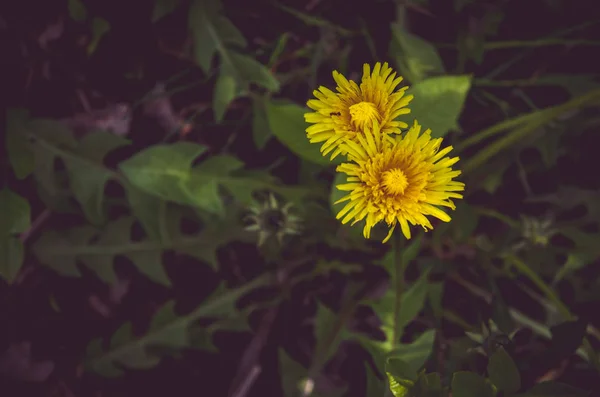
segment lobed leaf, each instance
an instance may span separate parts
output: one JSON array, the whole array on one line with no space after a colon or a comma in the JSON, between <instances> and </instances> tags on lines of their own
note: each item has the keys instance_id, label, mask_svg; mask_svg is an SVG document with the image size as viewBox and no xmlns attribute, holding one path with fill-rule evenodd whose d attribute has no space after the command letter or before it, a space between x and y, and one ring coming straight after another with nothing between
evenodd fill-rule
<instances>
[{"instance_id":1,"label":"lobed leaf","mask_svg":"<svg viewBox=\"0 0 600 397\"><path fill-rule=\"evenodd\" d=\"M406 31L400 23L392 23L391 27L392 33L392 44L390 50L391 55L395 58L402 75L407 77L413 84L419 82L432 75L440 75L445 73L443 62L437 50L432 44L421 38Z\"/></svg>"},{"instance_id":2,"label":"lobed leaf","mask_svg":"<svg viewBox=\"0 0 600 397\"><path fill-rule=\"evenodd\" d=\"M278 91L279 83L268 69L250 56L241 53L234 47L243 48L247 46L246 40L239 30L222 14L220 1L216 0L194 0L191 6L188 23L194 40L194 54L196 61L206 74L210 71L214 57L218 52L219 56L220 68L213 98L213 109L217 122L221 121L229 104L237 97L247 95L251 84L255 84L271 91Z\"/></svg>"},{"instance_id":3,"label":"lobed leaf","mask_svg":"<svg viewBox=\"0 0 600 397\"><path fill-rule=\"evenodd\" d=\"M23 263L24 255L24 249L23 244L18 235L26 231L30 225L30 207L28 201L8 188L5 188L0 191L0 207L1 211L0 222L0 276L10 284L14 281Z\"/></svg>"},{"instance_id":4,"label":"lobed leaf","mask_svg":"<svg viewBox=\"0 0 600 397\"><path fill-rule=\"evenodd\" d=\"M265 285L269 282L269 277L260 277L240 287L233 289L227 289L222 286L193 311L187 315L179 316L174 312L174 302L168 302L161 307L153 317L150 327L144 335L138 337L132 333L130 325L126 324L113 334L107 350L102 349L102 340L96 339L88 345L85 368L106 377L120 376L124 369L145 369L153 367L160 362L160 355L152 351L151 347L165 347L178 350L191 346L191 331L194 323L201 318L211 318L235 315L236 311L235 304L241 297L255 288Z\"/></svg>"},{"instance_id":5,"label":"lobed leaf","mask_svg":"<svg viewBox=\"0 0 600 397\"><path fill-rule=\"evenodd\" d=\"M414 98L410 106L412 117L418 120L424 129L431 129L431 137L436 138L445 136L449 131L458 129L458 120L462 112L464 103L471 86L471 77L466 75L460 75L456 76L444 76L427 78L414 84L407 90L407 94L413 94Z\"/></svg>"}]
</instances>

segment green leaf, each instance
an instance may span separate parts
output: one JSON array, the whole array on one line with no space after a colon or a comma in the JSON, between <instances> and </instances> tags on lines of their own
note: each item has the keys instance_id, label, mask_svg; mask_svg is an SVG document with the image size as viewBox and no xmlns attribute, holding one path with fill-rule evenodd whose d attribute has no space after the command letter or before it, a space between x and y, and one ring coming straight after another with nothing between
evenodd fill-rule
<instances>
[{"instance_id":1,"label":"green leaf","mask_svg":"<svg viewBox=\"0 0 600 397\"><path fill-rule=\"evenodd\" d=\"M377 377L369 364L365 362L366 380L367 378L366 392L365 396L369 397L373 396L374 397L383 396L385 391L384 386L384 382L378 377Z\"/></svg>"},{"instance_id":2,"label":"green leaf","mask_svg":"<svg viewBox=\"0 0 600 397\"><path fill-rule=\"evenodd\" d=\"M553 284L556 284L566 276L584 267L590 263L594 259L582 253L578 252L572 252L567 255L567 259L556 274L553 280Z\"/></svg>"},{"instance_id":3,"label":"green leaf","mask_svg":"<svg viewBox=\"0 0 600 397\"><path fill-rule=\"evenodd\" d=\"M368 303L381 319L382 324L381 328L386 338L384 342L377 341L365 338L360 335L353 335L359 341L363 347L369 351L373 357L376 365L381 365L385 357L397 347L402 351L407 351L411 348L399 345L399 340L394 340L393 335L401 336L406 325L416 317L423 307L426 299L428 286L427 278L430 270L426 270L421 276L401 297L400 311L396 317L396 298L394 288L389 288L381 299L375 302ZM417 346L423 346L428 340L423 339L423 345L415 345L415 352L418 351ZM419 358L415 358L413 362L417 366ZM425 335L424 338L431 337L430 335Z\"/></svg>"},{"instance_id":4,"label":"green leaf","mask_svg":"<svg viewBox=\"0 0 600 397\"><path fill-rule=\"evenodd\" d=\"M272 52L269 58L267 65L271 67L279 60L281 56L284 52L287 44L291 36L290 32L285 32L277 38L275 47Z\"/></svg>"},{"instance_id":5,"label":"green leaf","mask_svg":"<svg viewBox=\"0 0 600 397\"><path fill-rule=\"evenodd\" d=\"M279 90L279 82L265 66L249 56L234 52L230 52L228 62L224 62L222 57L222 69L221 73L224 73L234 77L243 94L251 83L255 84L266 89L271 92L275 92Z\"/></svg>"},{"instance_id":6,"label":"green leaf","mask_svg":"<svg viewBox=\"0 0 600 397\"><path fill-rule=\"evenodd\" d=\"M143 226L146 233L151 240L162 241L165 237L165 233L164 229L166 220L165 217L167 203L163 200L141 190L129 183L125 187L125 192L133 214Z\"/></svg>"},{"instance_id":7,"label":"green leaf","mask_svg":"<svg viewBox=\"0 0 600 397\"><path fill-rule=\"evenodd\" d=\"M238 29L226 18L221 13L221 5L219 0L195 0L192 4L189 15L189 27L192 32L194 40L194 53L196 61L205 73L210 71L213 58L217 52L228 54L227 45L234 45L240 47L246 47L247 43L244 37Z\"/></svg>"},{"instance_id":8,"label":"green leaf","mask_svg":"<svg viewBox=\"0 0 600 397\"><path fill-rule=\"evenodd\" d=\"M555 283L569 274L584 267L594 263L597 258L600 258L600 247L597 243L600 234L584 232L575 228L563 228L559 232L574 242L575 246L568 255L566 260L555 276ZM598 210L595 208L589 210L588 214L585 218L596 220L600 225L600 219L591 214Z\"/></svg>"},{"instance_id":9,"label":"green leaf","mask_svg":"<svg viewBox=\"0 0 600 397\"><path fill-rule=\"evenodd\" d=\"M216 155L208 158L204 161L194 168L194 170L200 173L213 175L221 177L225 177L233 172L243 168L244 164L241 160L233 156L227 155Z\"/></svg>"},{"instance_id":10,"label":"green leaf","mask_svg":"<svg viewBox=\"0 0 600 397\"><path fill-rule=\"evenodd\" d=\"M385 360L385 371L393 376L398 379L414 381L417 379L418 373L407 363L403 360L397 357L390 357Z\"/></svg>"},{"instance_id":11,"label":"green leaf","mask_svg":"<svg viewBox=\"0 0 600 397\"><path fill-rule=\"evenodd\" d=\"M434 373L426 374L424 370L419 373L414 385L410 391L410 396L429 397L444 397L445 395L442 388L440 375L438 373Z\"/></svg>"},{"instance_id":12,"label":"green leaf","mask_svg":"<svg viewBox=\"0 0 600 397\"><path fill-rule=\"evenodd\" d=\"M40 261L64 275L71 276L78 276L78 272L72 272L78 259L93 271L104 281L108 283L114 283L117 279L113 266L115 255L124 253L110 250L113 246L130 243L130 237L133 220L128 217L124 217L108 224L103 232L97 232L92 229L80 234L81 237L88 237L84 240L72 240L67 236L61 236L51 232L43 235L36 243L34 251ZM65 271L63 265L67 263L72 265ZM92 240L98 240L92 244Z\"/></svg>"},{"instance_id":13,"label":"green leaf","mask_svg":"<svg viewBox=\"0 0 600 397\"><path fill-rule=\"evenodd\" d=\"M43 120L33 120L27 124L27 129L34 140L32 147L34 152L35 162L35 166L34 175L41 190L45 192L49 197L54 198L61 195L63 190L68 187L60 181L59 175L55 169L55 163L57 158L72 156L75 150L77 143L70 130L63 125L55 121Z\"/></svg>"},{"instance_id":14,"label":"green leaf","mask_svg":"<svg viewBox=\"0 0 600 397\"><path fill-rule=\"evenodd\" d=\"M80 277L81 275L77 267L77 258L71 251L77 252L77 245L86 245L93 237L97 235L97 231L92 226L74 227L62 234L52 231L45 232L35 243L33 247L33 252L41 263L50 267L58 273L65 276L74 277Z\"/></svg>"},{"instance_id":15,"label":"green leaf","mask_svg":"<svg viewBox=\"0 0 600 397\"><path fill-rule=\"evenodd\" d=\"M206 147L188 142L178 142L170 145L158 145L152 146L120 163L119 167L131 183L143 191L150 193L162 199L179 203L194 205L196 201L188 185L191 178L191 167L194 160L206 151Z\"/></svg>"},{"instance_id":16,"label":"green leaf","mask_svg":"<svg viewBox=\"0 0 600 397\"><path fill-rule=\"evenodd\" d=\"M0 206L2 213L0 217L0 276L10 284L15 280L23 263L24 253L24 249L23 244L18 237L18 234L25 232L30 226L30 207L28 201L7 188L0 190Z\"/></svg>"},{"instance_id":17,"label":"green leaf","mask_svg":"<svg viewBox=\"0 0 600 397\"><path fill-rule=\"evenodd\" d=\"M405 269L411 261L415 259L420 251L422 235L418 235L416 238L412 239L407 246L403 247L398 258L395 251L393 250L388 251L381 262L384 268L390 276L392 285L395 285L396 280L397 266L396 261L401 261L401 268Z\"/></svg>"},{"instance_id":18,"label":"green leaf","mask_svg":"<svg viewBox=\"0 0 600 397\"><path fill-rule=\"evenodd\" d=\"M521 142L532 134L539 132L542 127L553 120L562 116L566 113L579 109L591 106L597 102L600 95L600 90L595 90L573 99L560 105L541 110L535 111L520 117L498 124L498 127L508 123L512 126L517 125L519 126L486 146L462 165L462 169L465 174L477 169L501 152L506 150ZM481 132L487 134L503 130L494 127ZM476 136L484 136L477 133Z\"/></svg>"},{"instance_id":19,"label":"green leaf","mask_svg":"<svg viewBox=\"0 0 600 397\"><path fill-rule=\"evenodd\" d=\"M413 384L412 382L404 381L399 381L389 373L386 373L388 379L389 385L390 390L395 397L407 397Z\"/></svg>"},{"instance_id":20,"label":"green leaf","mask_svg":"<svg viewBox=\"0 0 600 397\"><path fill-rule=\"evenodd\" d=\"M271 137L271 133L267 119L265 99L261 97L255 96L252 102L253 116L252 123L253 139L255 144L258 149L263 149L268 141Z\"/></svg>"},{"instance_id":21,"label":"green leaf","mask_svg":"<svg viewBox=\"0 0 600 397\"><path fill-rule=\"evenodd\" d=\"M252 175L239 169L244 165L235 157L224 155L210 157L195 167L191 166L193 160L206 149L202 146L189 143L180 142L175 144L167 145L158 145L151 147L121 163L119 167L132 184L143 191L165 200L185 205L194 206L214 214L222 216L226 213L218 188L222 186L231 192L238 201L246 205L253 202L252 192L261 189L268 189L286 196L295 196L296 201L309 193L306 189L276 185L272 180L261 175Z\"/></svg>"},{"instance_id":22,"label":"green leaf","mask_svg":"<svg viewBox=\"0 0 600 397\"><path fill-rule=\"evenodd\" d=\"M542 139L536 139L534 143L530 146L539 151L543 161L544 165L548 168L555 166L560 152L560 143L562 136L562 131L554 130L549 133L544 133Z\"/></svg>"},{"instance_id":23,"label":"green leaf","mask_svg":"<svg viewBox=\"0 0 600 397\"><path fill-rule=\"evenodd\" d=\"M284 396L289 397L296 397L300 390L301 381L307 377L307 369L303 366L288 356L283 349L279 349L279 370L284 393Z\"/></svg>"},{"instance_id":24,"label":"green leaf","mask_svg":"<svg viewBox=\"0 0 600 397\"><path fill-rule=\"evenodd\" d=\"M403 75L407 77L412 83L417 83L432 75L445 74L443 63L435 47L425 40L404 30L401 24L393 23L391 26L393 35L393 39L399 51L392 51L392 56L396 59L399 68Z\"/></svg>"},{"instance_id":25,"label":"green leaf","mask_svg":"<svg viewBox=\"0 0 600 397\"><path fill-rule=\"evenodd\" d=\"M411 94L415 96L411 104L411 114L413 118L417 119L424 129L432 129L431 136L435 138L444 136L451 130L458 129L458 120L463 108L463 105L471 84L471 77L466 75L458 76L445 76L428 78L413 85L407 90L407 94Z\"/></svg>"},{"instance_id":26,"label":"green leaf","mask_svg":"<svg viewBox=\"0 0 600 397\"><path fill-rule=\"evenodd\" d=\"M492 161L489 166L480 171L486 175L483 176L482 187L486 192L490 194L494 194L501 185L505 173L507 169L508 169L512 162L504 161L506 159L496 159L499 161Z\"/></svg>"},{"instance_id":27,"label":"green leaf","mask_svg":"<svg viewBox=\"0 0 600 397\"><path fill-rule=\"evenodd\" d=\"M431 373L424 375L424 377L427 383L429 393L430 392L439 392L434 394L435 395L439 395L440 397L443 395L441 394L437 394L442 392L443 388L440 374L436 373ZM420 374L424 374L424 370L423 372ZM431 394L427 394L428 397Z\"/></svg>"},{"instance_id":28,"label":"green leaf","mask_svg":"<svg viewBox=\"0 0 600 397\"><path fill-rule=\"evenodd\" d=\"M277 139L294 153L301 158L316 164L325 165L332 164L328 157L321 156L320 149L320 145L310 143L305 132L307 125L304 120L304 114L310 111L306 108L295 104L280 104L273 102L267 102L266 108L267 112L267 117L271 132L275 135Z\"/></svg>"},{"instance_id":29,"label":"green leaf","mask_svg":"<svg viewBox=\"0 0 600 397\"><path fill-rule=\"evenodd\" d=\"M490 289L492 293L492 300L491 304L492 308L492 319L500 331L504 334L508 335L513 332L515 327L513 318L510 314L509 306L506 303L495 280L490 276Z\"/></svg>"},{"instance_id":30,"label":"green leaf","mask_svg":"<svg viewBox=\"0 0 600 397\"><path fill-rule=\"evenodd\" d=\"M429 271L425 271L420 277L401 297L400 311L397 316L394 316L395 310L395 293L393 288L389 288L383 298L377 302L373 303L372 306L375 311L381 318L383 323L382 328L384 332L388 337L389 349L393 349L398 341L393 341L389 339L393 333L393 329L396 328L396 335L402 335L403 328L414 319L422 309L427 295L428 277Z\"/></svg>"},{"instance_id":31,"label":"green leaf","mask_svg":"<svg viewBox=\"0 0 600 397\"><path fill-rule=\"evenodd\" d=\"M92 39L88 45L87 50L88 56L94 53L100 41L104 35L110 31L111 27L110 23L104 19L95 16L92 20Z\"/></svg>"},{"instance_id":32,"label":"green leaf","mask_svg":"<svg viewBox=\"0 0 600 397\"><path fill-rule=\"evenodd\" d=\"M227 186L236 185L233 189L237 194L237 199L241 196L246 197L244 201L248 200L247 197L251 195L252 187L249 185L249 190L244 191L242 186L237 185L232 179L228 184L225 179L231 173L243 167L243 163L238 159L232 156L222 155L212 157L207 159L194 169L194 177L201 175L211 176L205 180L205 184L198 184L195 193L197 205L206 210L221 216L225 216L225 209L219 193L219 185L222 184Z\"/></svg>"},{"instance_id":33,"label":"green leaf","mask_svg":"<svg viewBox=\"0 0 600 397\"><path fill-rule=\"evenodd\" d=\"M15 280L18 273L22 266L24 257L24 248L22 243L18 238L4 235L6 236L0 236L0 277L4 279L8 284L12 284Z\"/></svg>"},{"instance_id":34,"label":"green leaf","mask_svg":"<svg viewBox=\"0 0 600 397\"><path fill-rule=\"evenodd\" d=\"M451 386L453 397L494 397L495 395L493 388L484 378L477 374L472 372L465 372L461 371L453 374Z\"/></svg>"},{"instance_id":35,"label":"green leaf","mask_svg":"<svg viewBox=\"0 0 600 397\"><path fill-rule=\"evenodd\" d=\"M477 227L479 219L477 214L473 208L465 202L458 202L456 208L452 216L452 226L455 242L464 242L471 236Z\"/></svg>"},{"instance_id":36,"label":"green leaf","mask_svg":"<svg viewBox=\"0 0 600 397\"><path fill-rule=\"evenodd\" d=\"M213 318L217 313L226 312L231 315L236 313L230 310L237 300L250 291L269 282L269 278L261 277L250 282L241 287L229 290L222 288L216 293L207 298L203 303L189 314L184 316L177 316L173 310L173 303L169 302L156 313L149 329L143 336L137 337L132 334L130 325L125 325L113 335L107 351L103 351L101 347L101 341L93 341L88 348L88 356L84 367L106 377L120 376L123 372L121 368L145 369L153 367L159 363L160 357L148 349L152 347L167 347L173 349L180 349L190 345L190 328L201 318Z\"/></svg>"},{"instance_id":37,"label":"green leaf","mask_svg":"<svg viewBox=\"0 0 600 397\"><path fill-rule=\"evenodd\" d=\"M326 392L319 392L319 383L312 379L307 379L308 372L305 367L288 356L283 349L279 349L279 370L284 397L297 397L302 394L306 390L310 390L310 396L315 397L341 397L346 395L346 387L332 389L326 385Z\"/></svg>"},{"instance_id":38,"label":"green leaf","mask_svg":"<svg viewBox=\"0 0 600 397\"><path fill-rule=\"evenodd\" d=\"M413 386L414 382L417 378L417 373L412 370L409 365L400 359L396 358L390 358L386 360L385 369L390 389L395 397L403 397L408 396L410 390Z\"/></svg>"},{"instance_id":39,"label":"green leaf","mask_svg":"<svg viewBox=\"0 0 600 397\"><path fill-rule=\"evenodd\" d=\"M465 38L465 45L467 49L469 58L473 60L478 66L483 62L485 50L485 41L484 37L480 35L478 36L473 36L468 34Z\"/></svg>"},{"instance_id":40,"label":"green leaf","mask_svg":"<svg viewBox=\"0 0 600 397\"><path fill-rule=\"evenodd\" d=\"M297 18L301 21L308 26L315 26L330 30L335 32L343 36L350 36L354 33L347 29L340 27L325 19L321 18L315 16L284 5L280 3L274 3L275 6L281 10L288 13L293 16Z\"/></svg>"},{"instance_id":41,"label":"green leaf","mask_svg":"<svg viewBox=\"0 0 600 397\"><path fill-rule=\"evenodd\" d=\"M3 215L0 218L0 236L16 235L24 232L30 227L30 207L28 201L8 188L0 189L0 207Z\"/></svg>"},{"instance_id":42,"label":"green leaf","mask_svg":"<svg viewBox=\"0 0 600 397\"><path fill-rule=\"evenodd\" d=\"M79 142L75 141L70 131L60 124L56 122L44 120L33 120L29 125L28 129L33 132L36 163L35 175L40 184L52 195L58 195L61 188L59 182L59 176L55 170L54 163L57 157L62 159L66 167L70 187L75 198L79 203L88 220L95 225L104 222L104 189L107 182L111 179L117 178L115 172L104 166L103 159L109 152L119 147L129 144L127 140L107 132L93 132L88 134Z\"/></svg>"},{"instance_id":43,"label":"green leaf","mask_svg":"<svg viewBox=\"0 0 600 397\"><path fill-rule=\"evenodd\" d=\"M579 75L566 74L562 75L558 74L547 74L536 79L536 82L540 84L554 84L563 88L568 92L571 97L575 97L583 95L593 90L596 90L600 88L600 84L597 80L597 76L592 74L577 74Z\"/></svg>"},{"instance_id":44,"label":"green leaf","mask_svg":"<svg viewBox=\"0 0 600 397\"><path fill-rule=\"evenodd\" d=\"M215 119L217 122L221 122L229 104L236 98L236 81L232 76L224 73L221 73L217 79L213 101Z\"/></svg>"},{"instance_id":45,"label":"green leaf","mask_svg":"<svg viewBox=\"0 0 600 397\"><path fill-rule=\"evenodd\" d=\"M113 268L114 258L119 255L128 258L138 270L152 280L168 287L170 282L162 264L162 251L171 250L189 255L204 261L214 267L217 266L215 251L223 244L239 235L239 229L232 229L230 222L210 222L196 235L183 235L178 228L182 213L174 209L166 215L170 221L168 237L159 241L151 239L133 242L130 237L133 224L132 217L123 217L109 224L101 231L88 227L74 228L62 234L51 232L46 233L34 244L34 251L40 262L52 268L62 275L76 277L80 275L76 265L79 260L105 281L111 283L116 280Z\"/></svg>"},{"instance_id":46,"label":"green leaf","mask_svg":"<svg viewBox=\"0 0 600 397\"><path fill-rule=\"evenodd\" d=\"M232 230L229 222L215 222L208 224L196 235L187 236L178 231L178 225L181 214L170 212L168 216L171 221L168 238L158 241L149 239L136 242L131 241L130 237L133 220L128 216L111 223L100 233L96 230L76 228L63 235L52 232L43 235L34 246L34 251L42 263L51 267L61 274L75 277L80 276L75 264L79 260L93 270L105 281L114 283L115 277L112 264L116 255L122 255L129 259L140 272L159 284L169 286L170 282L163 267L161 257L164 250L172 250L185 254L206 262L214 268L218 265L215 252L222 244L236 237L239 232Z\"/></svg>"},{"instance_id":47,"label":"green leaf","mask_svg":"<svg viewBox=\"0 0 600 397\"><path fill-rule=\"evenodd\" d=\"M439 320L443 317L443 312L444 310L442 305L445 283L443 282L430 282L428 288L428 300L431 307L433 311L435 317Z\"/></svg>"},{"instance_id":48,"label":"green leaf","mask_svg":"<svg viewBox=\"0 0 600 397\"><path fill-rule=\"evenodd\" d=\"M471 3L473 3L474 0L454 0L454 9L457 13L461 11L465 6Z\"/></svg>"},{"instance_id":49,"label":"green leaf","mask_svg":"<svg viewBox=\"0 0 600 397\"><path fill-rule=\"evenodd\" d=\"M426 270L420 277L402 296L400 311L397 319L396 326L398 329L402 329L415 318L423 308L427 294L428 286L428 278L429 270Z\"/></svg>"},{"instance_id":50,"label":"green leaf","mask_svg":"<svg viewBox=\"0 0 600 397\"><path fill-rule=\"evenodd\" d=\"M68 0L68 6L69 14L73 20L79 22L83 22L87 17L87 10L83 3L79 0Z\"/></svg>"},{"instance_id":51,"label":"green leaf","mask_svg":"<svg viewBox=\"0 0 600 397\"><path fill-rule=\"evenodd\" d=\"M520 374L516 365L508 353L501 347L489 358L487 370L491 381L497 388L508 393L515 393L521 388L521 381Z\"/></svg>"},{"instance_id":52,"label":"green leaf","mask_svg":"<svg viewBox=\"0 0 600 397\"><path fill-rule=\"evenodd\" d=\"M219 52L220 62L220 75L216 87L213 106L216 120L221 120L226 108L234 98L247 94L251 84L256 84L270 91L278 91L279 83L268 69L250 56L243 55L229 46L246 47L246 40L236 27L226 18L221 13L221 6L219 0L195 0L192 4L189 15L189 25L194 41L194 52L196 61L206 74L210 71L214 54Z\"/></svg>"},{"instance_id":53,"label":"green leaf","mask_svg":"<svg viewBox=\"0 0 600 397\"><path fill-rule=\"evenodd\" d=\"M180 4L180 0L155 0L154 6L151 19L152 22L155 22L172 13Z\"/></svg>"},{"instance_id":54,"label":"green leaf","mask_svg":"<svg viewBox=\"0 0 600 397\"><path fill-rule=\"evenodd\" d=\"M403 268L406 268L411 261L415 259L420 251L422 238L422 235L419 235L410 242L409 245L404 248L401 253L400 258L403 264ZM390 269L387 270L390 271Z\"/></svg>"},{"instance_id":55,"label":"green leaf","mask_svg":"<svg viewBox=\"0 0 600 397\"><path fill-rule=\"evenodd\" d=\"M395 347L393 351L389 353L389 357L398 358L404 362L416 373L421 369L433 351L433 346L435 338L435 330L427 330L422 334L413 342L409 344L400 344Z\"/></svg>"},{"instance_id":56,"label":"green leaf","mask_svg":"<svg viewBox=\"0 0 600 397\"><path fill-rule=\"evenodd\" d=\"M130 144L127 140L108 132L91 132L83 137L76 149L76 156L69 156L64 158L72 190L75 197L80 204L88 220L94 224L101 224L104 219L104 211L103 207L104 197L104 189L107 182L114 177L114 173L103 166L103 158L114 149Z\"/></svg>"},{"instance_id":57,"label":"green leaf","mask_svg":"<svg viewBox=\"0 0 600 397\"><path fill-rule=\"evenodd\" d=\"M587 216L594 221L600 222L600 192L597 190L587 190L572 186L560 186L557 192L552 194L528 199L529 202L545 202L550 203L564 209L572 209L582 204L587 210ZM573 233L572 237L566 236L577 242L575 240L580 237L585 240L584 236L589 236L589 234L583 234ZM569 228L568 233L574 232Z\"/></svg>"},{"instance_id":58,"label":"green leaf","mask_svg":"<svg viewBox=\"0 0 600 397\"><path fill-rule=\"evenodd\" d=\"M15 176L20 180L24 179L32 173L35 167L35 161L33 152L30 143L26 134L26 122L28 115L28 111L21 109L8 109L6 119L6 149L9 161L13 169Z\"/></svg>"},{"instance_id":59,"label":"green leaf","mask_svg":"<svg viewBox=\"0 0 600 397\"><path fill-rule=\"evenodd\" d=\"M323 304L319 302L317 306L317 312L315 320L315 334L316 340L315 355L319 356L321 361L324 362L328 361L336 351L341 341L341 333L339 332L332 334L335 330L335 325L339 317Z\"/></svg>"},{"instance_id":60,"label":"green leaf","mask_svg":"<svg viewBox=\"0 0 600 397\"><path fill-rule=\"evenodd\" d=\"M589 397L590 393L566 384L557 382L547 381L535 385L526 392L514 396L516 397Z\"/></svg>"},{"instance_id":61,"label":"green leaf","mask_svg":"<svg viewBox=\"0 0 600 397\"><path fill-rule=\"evenodd\" d=\"M23 259L24 255L23 244L17 235L24 232L29 228L31 221L29 202L8 188L5 188L0 191L0 207L2 211L0 218L0 276L10 284L14 282L23 264Z\"/></svg>"}]
</instances>

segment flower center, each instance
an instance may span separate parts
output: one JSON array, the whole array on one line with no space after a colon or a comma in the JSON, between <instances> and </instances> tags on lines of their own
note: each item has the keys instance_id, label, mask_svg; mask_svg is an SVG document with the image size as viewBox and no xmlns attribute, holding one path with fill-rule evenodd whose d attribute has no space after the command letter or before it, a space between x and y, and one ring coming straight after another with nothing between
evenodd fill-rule
<instances>
[{"instance_id":1,"label":"flower center","mask_svg":"<svg viewBox=\"0 0 600 397\"><path fill-rule=\"evenodd\" d=\"M286 220L284 214L278 209L269 209L262 213L260 218L262 229L266 231L271 233L275 233L280 231L284 225Z\"/></svg>"},{"instance_id":2,"label":"flower center","mask_svg":"<svg viewBox=\"0 0 600 397\"><path fill-rule=\"evenodd\" d=\"M395 195L399 195L403 194L405 190L408 185L408 181L403 171L398 168L394 168L384 172L382 176L384 189L388 194Z\"/></svg>"},{"instance_id":3,"label":"flower center","mask_svg":"<svg viewBox=\"0 0 600 397\"><path fill-rule=\"evenodd\" d=\"M377 107L373 103L364 101L349 107L350 117L351 115L351 120L356 129L361 131L364 130L365 124L370 128L373 120L375 119L379 119L379 113Z\"/></svg>"}]
</instances>

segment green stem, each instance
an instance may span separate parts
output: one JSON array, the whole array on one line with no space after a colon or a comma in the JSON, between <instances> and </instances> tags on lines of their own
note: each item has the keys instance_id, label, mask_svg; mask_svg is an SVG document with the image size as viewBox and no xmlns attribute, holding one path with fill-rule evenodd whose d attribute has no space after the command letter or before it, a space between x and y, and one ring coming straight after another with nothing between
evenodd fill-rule
<instances>
[{"instance_id":1,"label":"green stem","mask_svg":"<svg viewBox=\"0 0 600 397\"><path fill-rule=\"evenodd\" d=\"M466 139L460 144L455 147L455 151L459 152L467 148L510 128L518 126L538 117L540 112L534 112L518 116L504 121L487 128Z\"/></svg>"},{"instance_id":2,"label":"green stem","mask_svg":"<svg viewBox=\"0 0 600 397\"><path fill-rule=\"evenodd\" d=\"M499 75L533 52L535 49L535 47L527 47L515 57L511 59L507 62L501 64L485 76L487 78L492 79ZM568 34L581 30L600 22L598 19L593 21L588 21L578 25L563 30L557 31L550 35L547 39L557 39Z\"/></svg>"},{"instance_id":3,"label":"green stem","mask_svg":"<svg viewBox=\"0 0 600 397\"><path fill-rule=\"evenodd\" d=\"M492 50L514 48L533 48L551 46L600 46L600 41L584 40L574 40L549 38L547 39L524 41L515 40L511 41L500 41L484 43L483 48L486 50ZM436 46L440 48L456 48L456 43L437 43Z\"/></svg>"},{"instance_id":4,"label":"green stem","mask_svg":"<svg viewBox=\"0 0 600 397\"><path fill-rule=\"evenodd\" d=\"M582 40L576 40L554 39L550 39L528 41L507 41L489 42L484 44L484 49L488 50L512 48L534 47L555 46L600 46L600 41Z\"/></svg>"},{"instance_id":5,"label":"green stem","mask_svg":"<svg viewBox=\"0 0 600 397\"><path fill-rule=\"evenodd\" d=\"M406 263L403 257L403 250L405 246L405 242L404 237L400 230L396 230L394 235L392 248L394 251L394 272L391 273L391 285L395 290L394 317L392 332L392 347L394 348L399 342L402 335L400 334L402 330L398 329L399 318L401 309L402 297L405 287L405 277ZM387 378L384 373L385 383L386 384L384 397L392 397L392 393Z\"/></svg>"},{"instance_id":6,"label":"green stem","mask_svg":"<svg viewBox=\"0 0 600 397\"><path fill-rule=\"evenodd\" d=\"M562 114L568 111L596 102L600 101L600 89L596 89L562 104L542 110L533 112L519 117L502 122L478 133L457 147L458 152L480 141L503 131L511 127L519 125L520 127L492 143L480 151L466 162L463 166L462 169L465 174L472 170L476 169L498 153L515 143L520 141L533 132Z\"/></svg>"},{"instance_id":7,"label":"green stem","mask_svg":"<svg viewBox=\"0 0 600 397\"><path fill-rule=\"evenodd\" d=\"M520 222L509 217L495 210L482 207L474 207L475 212L482 216L486 216L487 217L496 219L515 229L520 229Z\"/></svg>"},{"instance_id":8,"label":"green stem","mask_svg":"<svg viewBox=\"0 0 600 397\"><path fill-rule=\"evenodd\" d=\"M557 83L549 80L531 78L529 79L503 80L496 80L484 78L478 78L473 80L473 85L481 87L517 87L540 86L552 86L557 85Z\"/></svg>"},{"instance_id":9,"label":"green stem","mask_svg":"<svg viewBox=\"0 0 600 397\"><path fill-rule=\"evenodd\" d=\"M472 332L479 332L479 330L478 329L467 322L458 315L455 313L449 310L444 310L442 314L444 318L453 323L462 327L465 331Z\"/></svg>"},{"instance_id":10,"label":"green stem","mask_svg":"<svg viewBox=\"0 0 600 397\"><path fill-rule=\"evenodd\" d=\"M544 118L538 117L526 124L522 125L505 135L491 143L465 162L462 167L463 174L467 174L472 171L478 169L492 158L502 151L521 141L531 134L536 131L549 121Z\"/></svg>"}]
</instances>

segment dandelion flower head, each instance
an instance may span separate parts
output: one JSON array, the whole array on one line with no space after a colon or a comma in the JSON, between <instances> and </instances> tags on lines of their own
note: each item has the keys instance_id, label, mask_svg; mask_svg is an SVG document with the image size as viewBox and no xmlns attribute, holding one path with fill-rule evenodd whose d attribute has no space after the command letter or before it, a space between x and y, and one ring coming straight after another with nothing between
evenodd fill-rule
<instances>
[{"instance_id":1,"label":"dandelion flower head","mask_svg":"<svg viewBox=\"0 0 600 397\"><path fill-rule=\"evenodd\" d=\"M382 64L377 62L372 71L368 64L364 64L360 86L355 82L347 79L337 71L333 71L333 77L337 85L336 92L322 86L312 94L317 98L307 101L307 106L315 111L304 115L306 122L313 124L306 129L307 135L311 143L322 143L321 152L325 156L331 153L332 160L340 154L344 154L341 145L345 140L351 140L357 142L358 137L362 135L365 128L371 126L374 121L378 122L381 131L384 135L401 133L400 129L409 127L406 123L394 119L411 111L406 107L412 99L413 95L405 95L407 86L395 90L404 78L396 75L387 63Z\"/></svg>"},{"instance_id":2,"label":"dandelion flower head","mask_svg":"<svg viewBox=\"0 0 600 397\"><path fill-rule=\"evenodd\" d=\"M454 210L455 206L451 199L461 199L464 183L452 180L462 172L451 168L460 159L456 157L445 157L453 148L450 146L440 150L442 138L432 139L430 129L421 134L421 127L416 120L405 136L390 142L375 120L371 128L365 128L363 135L359 135L356 141L348 141L342 145L350 161L339 165L337 171L347 174L347 183L338 185L337 189L350 192L336 203L348 202L336 216L344 224L352 220L354 224L364 219L366 220L363 232L364 238L369 238L372 228L381 221L385 221L389 228L389 233L383 242L388 241L398 223L405 238L410 239L411 235L410 225L421 225L426 231L433 228L427 216L432 216L446 222L450 221L450 216L439 207L447 207Z\"/></svg>"},{"instance_id":3,"label":"dandelion flower head","mask_svg":"<svg viewBox=\"0 0 600 397\"><path fill-rule=\"evenodd\" d=\"M288 203L282 206L280 202L271 193L267 200L260 205L254 205L249 208L250 213L247 217L248 224L245 229L251 232L258 232L258 246L262 246L270 237L275 236L281 245L283 238L287 235L295 235L300 234L301 222L300 218L291 213L292 203Z\"/></svg>"}]
</instances>

